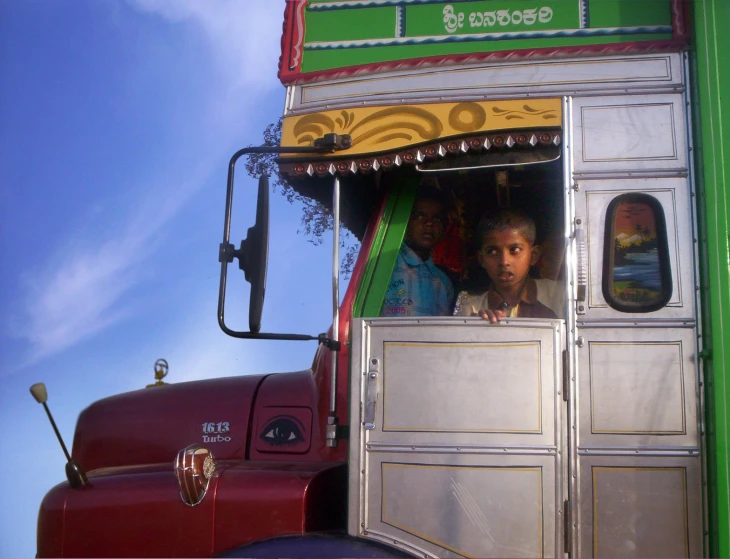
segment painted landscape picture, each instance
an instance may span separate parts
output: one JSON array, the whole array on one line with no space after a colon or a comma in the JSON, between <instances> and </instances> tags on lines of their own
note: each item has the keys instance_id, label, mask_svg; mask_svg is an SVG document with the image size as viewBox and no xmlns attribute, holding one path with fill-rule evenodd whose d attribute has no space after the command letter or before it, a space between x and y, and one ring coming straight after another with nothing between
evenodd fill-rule
<instances>
[{"instance_id":1,"label":"painted landscape picture","mask_svg":"<svg viewBox=\"0 0 730 559\"><path fill-rule=\"evenodd\" d=\"M618 205L614 214L614 244L612 294L617 301L632 304L650 304L659 301L665 297L666 292L664 288L654 208L649 203L635 202L625 202Z\"/></svg>"}]
</instances>

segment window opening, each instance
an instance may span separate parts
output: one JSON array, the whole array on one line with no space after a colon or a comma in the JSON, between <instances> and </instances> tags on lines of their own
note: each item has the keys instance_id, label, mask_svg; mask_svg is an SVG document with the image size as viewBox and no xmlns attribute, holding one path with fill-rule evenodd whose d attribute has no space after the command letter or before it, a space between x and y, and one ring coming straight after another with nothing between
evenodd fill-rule
<instances>
[{"instance_id":1,"label":"window opening","mask_svg":"<svg viewBox=\"0 0 730 559\"><path fill-rule=\"evenodd\" d=\"M441 191L449 201L448 218L443 227L443 239L430 251L433 262L453 281L454 297L452 307L457 304L456 295L462 292L473 294L486 292L490 284L489 276L478 258L481 243L476 234L478 224L485 213L501 208L524 211L536 222L536 244L540 255L530 270L530 278L535 279L539 290L538 300L553 310L558 317L565 317L564 260L565 247L562 160L537 164L443 173L415 174L422 187L435 188ZM406 176L412 181L413 168L383 174L383 181L403 181Z\"/></svg>"}]
</instances>

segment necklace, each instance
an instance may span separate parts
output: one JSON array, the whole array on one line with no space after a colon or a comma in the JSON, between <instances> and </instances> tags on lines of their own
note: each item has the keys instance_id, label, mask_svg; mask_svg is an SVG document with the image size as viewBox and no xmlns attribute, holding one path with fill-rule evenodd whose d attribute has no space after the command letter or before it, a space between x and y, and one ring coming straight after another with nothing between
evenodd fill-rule
<instances>
[{"instance_id":1,"label":"necklace","mask_svg":"<svg viewBox=\"0 0 730 559\"><path fill-rule=\"evenodd\" d=\"M517 296L517 303L514 305L509 305L501 294L497 293L502 299L502 303L498 306L497 310L503 310L507 316L511 316L512 309L518 307L521 301L523 293L526 288L529 278L526 278Z\"/></svg>"}]
</instances>

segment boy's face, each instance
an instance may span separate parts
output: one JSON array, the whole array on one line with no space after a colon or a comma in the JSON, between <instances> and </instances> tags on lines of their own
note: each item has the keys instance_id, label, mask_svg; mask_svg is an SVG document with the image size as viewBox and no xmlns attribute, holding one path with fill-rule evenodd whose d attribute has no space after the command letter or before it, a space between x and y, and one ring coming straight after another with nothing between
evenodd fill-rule
<instances>
[{"instance_id":1,"label":"boy's face","mask_svg":"<svg viewBox=\"0 0 730 559\"><path fill-rule=\"evenodd\" d=\"M522 288L527 278L530 268L539 258L538 248L528 241L519 230L513 229L489 231L485 236L479 256L480 263L487 272L497 291L501 293L513 293Z\"/></svg>"},{"instance_id":2,"label":"boy's face","mask_svg":"<svg viewBox=\"0 0 730 559\"><path fill-rule=\"evenodd\" d=\"M405 241L407 245L423 258L427 258L434 246L442 240L445 226L445 217L443 213L443 208L441 203L435 200L421 199L417 199L414 204L407 227L405 237Z\"/></svg>"}]
</instances>

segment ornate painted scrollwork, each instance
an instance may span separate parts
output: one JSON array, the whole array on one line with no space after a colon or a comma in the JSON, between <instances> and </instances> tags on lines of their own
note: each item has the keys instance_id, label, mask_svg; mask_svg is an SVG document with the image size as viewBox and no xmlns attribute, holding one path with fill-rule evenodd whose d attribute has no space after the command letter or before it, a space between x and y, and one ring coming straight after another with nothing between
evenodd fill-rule
<instances>
[{"instance_id":1,"label":"ornate painted scrollwork","mask_svg":"<svg viewBox=\"0 0 730 559\"><path fill-rule=\"evenodd\" d=\"M560 99L522 100L480 101L361 107L342 110L335 110L303 115L292 115L284 118L282 132L282 146L307 146L328 133L347 134L352 137L352 145L346 152L352 156L397 150L441 139L470 134L480 134L501 130L533 129L548 126L560 126L563 108Z\"/></svg>"}]
</instances>

